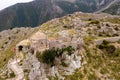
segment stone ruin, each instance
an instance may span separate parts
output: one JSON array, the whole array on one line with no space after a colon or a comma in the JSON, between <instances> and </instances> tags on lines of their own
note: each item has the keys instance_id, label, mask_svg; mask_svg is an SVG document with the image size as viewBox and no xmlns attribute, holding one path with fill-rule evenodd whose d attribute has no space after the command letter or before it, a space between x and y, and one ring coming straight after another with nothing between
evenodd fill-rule
<instances>
[{"instance_id":1,"label":"stone ruin","mask_svg":"<svg viewBox=\"0 0 120 80\"><path fill-rule=\"evenodd\" d=\"M81 66L81 57L79 51L81 47L84 44L82 38L77 38L70 42L63 42L60 40L52 40L48 38L47 37L45 34L39 31L40 32L38 32L34 35L28 39L26 40L21 41L16 47L17 47L17 51L20 52L18 51L23 51L23 54L27 52L28 53L26 59L25 58L22 66L22 68L25 70L30 70L28 75L30 80L49 80L49 77L56 77L60 79L64 80L64 75L70 75L74 73L76 69L80 68ZM75 50L75 52L71 55L70 55L63 53L62 57L60 58L55 58L55 63L58 64L51 67L50 65L49 65L45 63L39 61L36 57L36 53L37 51L42 52L47 49L54 48L52 47L56 48L69 47L67 46L72 46ZM62 65L63 62L69 66L66 66ZM33 51L30 50L32 49ZM61 61L62 60L64 61Z\"/></svg>"}]
</instances>

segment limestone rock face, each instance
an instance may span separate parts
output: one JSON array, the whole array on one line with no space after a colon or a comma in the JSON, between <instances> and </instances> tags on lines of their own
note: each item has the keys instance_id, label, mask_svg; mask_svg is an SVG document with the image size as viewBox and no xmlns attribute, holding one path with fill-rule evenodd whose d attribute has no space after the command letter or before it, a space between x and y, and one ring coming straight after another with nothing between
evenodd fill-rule
<instances>
[{"instance_id":1,"label":"limestone rock face","mask_svg":"<svg viewBox=\"0 0 120 80\"><path fill-rule=\"evenodd\" d=\"M39 62L35 55L34 55L30 53L29 52L25 60L24 61L23 65L23 69L27 69L30 70L29 77L30 80L48 80L49 75L50 76L54 77L58 77L60 79L64 79L64 76L61 75L69 75L73 74L75 70L81 67L81 56L79 55L79 51L75 51L72 55L69 55L65 53L64 52L61 58L55 58L55 63L56 65L51 67L49 64L44 64L46 63Z\"/></svg>"},{"instance_id":2,"label":"limestone rock face","mask_svg":"<svg viewBox=\"0 0 120 80\"><path fill-rule=\"evenodd\" d=\"M77 54L79 54L79 53L77 50L75 53L71 55L63 54L62 58L64 59L63 61L67 66L60 64L62 63L59 58L54 59L59 62L57 64L57 65L51 67L50 65L37 61L39 60L34 56L36 55L32 55L30 52L28 55L26 59L25 61L24 59L23 69L28 69L30 70L29 77L30 80L49 80L48 77L50 76L54 77L58 77L60 79L64 79L64 76L62 75L69 75L73 74L75 70L81 67L81 56Z\"/></svg>"}]
</instances>

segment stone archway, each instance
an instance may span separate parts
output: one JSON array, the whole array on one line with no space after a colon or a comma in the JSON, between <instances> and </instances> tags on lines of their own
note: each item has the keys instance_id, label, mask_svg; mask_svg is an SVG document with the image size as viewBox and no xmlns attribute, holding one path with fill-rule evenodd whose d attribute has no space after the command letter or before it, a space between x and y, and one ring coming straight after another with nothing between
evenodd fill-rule
<instances>
[{"instance_id":1,"label":"stone archway","mask_svg":"<svg viewBox=\"0 0 120 80\"><path fill-rule=\"evenodd\" d=\"M19 47L18 45L18 50L21 51L22 51L23 47L21 44Z\"/></svg>"}]
</instances>

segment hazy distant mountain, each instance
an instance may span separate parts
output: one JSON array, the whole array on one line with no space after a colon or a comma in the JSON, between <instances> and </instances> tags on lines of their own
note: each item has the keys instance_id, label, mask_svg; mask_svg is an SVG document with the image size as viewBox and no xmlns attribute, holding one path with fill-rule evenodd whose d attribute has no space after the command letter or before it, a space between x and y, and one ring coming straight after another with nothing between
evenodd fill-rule
<instances>
[{"instance_id":1,"label":"hazy distant mountain","mask_svg":"<svg viewBox=\"0 0 120 80\"><path fill-rule=\"evenodd\" d=\"M77 11L88 12L93 12L98 10L107 5L114 0L34 0L33 2L25 3L20 3L12 6L1 11L0 12L0 30L9 29L9 28L18 27L24 27L29 26L33 27L43 23L51 19L58 17L64 16L64 15L72 13Z\"/></svg>"},{"instance_id":2,"label":"hazy distant mountain","mask_svg":"<svg viewBox=\"0 0 120 80\"><path fill-rule=\"evenodd\" d=\"M102 12L104 12L109 13L115 15L120 15L120 1L118 1L118 2L114 4L107 9Z\"/></svg>"}]
</instances>

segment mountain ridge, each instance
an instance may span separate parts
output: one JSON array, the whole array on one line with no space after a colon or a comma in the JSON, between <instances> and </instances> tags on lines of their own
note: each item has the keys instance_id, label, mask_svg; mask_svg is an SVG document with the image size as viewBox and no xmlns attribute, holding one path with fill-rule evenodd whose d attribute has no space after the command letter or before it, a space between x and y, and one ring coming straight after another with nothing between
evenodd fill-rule
<instances>
[{"instance_id":1,"label":"mountain ridge","mask_svg":"<svg viewBox=\"0 0 120 80\"><path fill-rule=\"evenodd\" d=\"M74 80L81 80L88 79L92 80L103 79L112 79L119 80L120 78L119 73L120 67L119 63L120 59L120 27L120 18L119 16L115 16L103 13L99 14L76 12L77 13L67 15L63 17L53 19L43 24L38 27L32 28L15 28L13 29L0 32L1 37L0 42L3 44L0 44L0 51L1 56L0 61L1 61L0 68L0 79L4 80L9 79L16 79L20 78L27 80L27 79L34 80L40 79L42 78L43 80L47 79L49 80L53 79ZM16 73L16 71L20 71L24 72L24 75ZM19 69L15 69L14 66L19 67L17 68L22 67ZM10 66L7 66L7 62L9 64L10 62ZM18 60L21 62L16 62L16 60ZM14 63L16 64L11 64Z\"/></svg>"},{"instance_id":2,"label":"mountain ridge","mask_svg":"<svg viewBox=\"0 0 120 80\"><path fill-rule=\"evenodd\" d=\"M8 29L16 27L22 27L20 26L24 27L29 26L34 27L43 23L51 19L56 18L63 16L67 15L65 14L70 14L77 11L90 12L96 11L97 8L101 8L101 7L106 5L107 3L113 1L111 0L103 0L101 1L97 0L91 1L87 0L81 1L83 0L75 0L71 1L65 0L48 0L50 1L42 0L34 0L33 2L25 3L19 3L10 7L5 9L5 10L0 11L0 30Z\"/></svg>"},{"instance_id":3,"label":"mountain ridge","mask_svg":"<svg viewBox=\"0 0 120 80\"><path fill-rule=\"evenodd\" d=\"M114 15L120 15L120 7L119 3L120 5L120 0L118 0L118 1L110 6L110 7L103 11L103 12L108 13Z\"/></svg>"}]
</instances>

